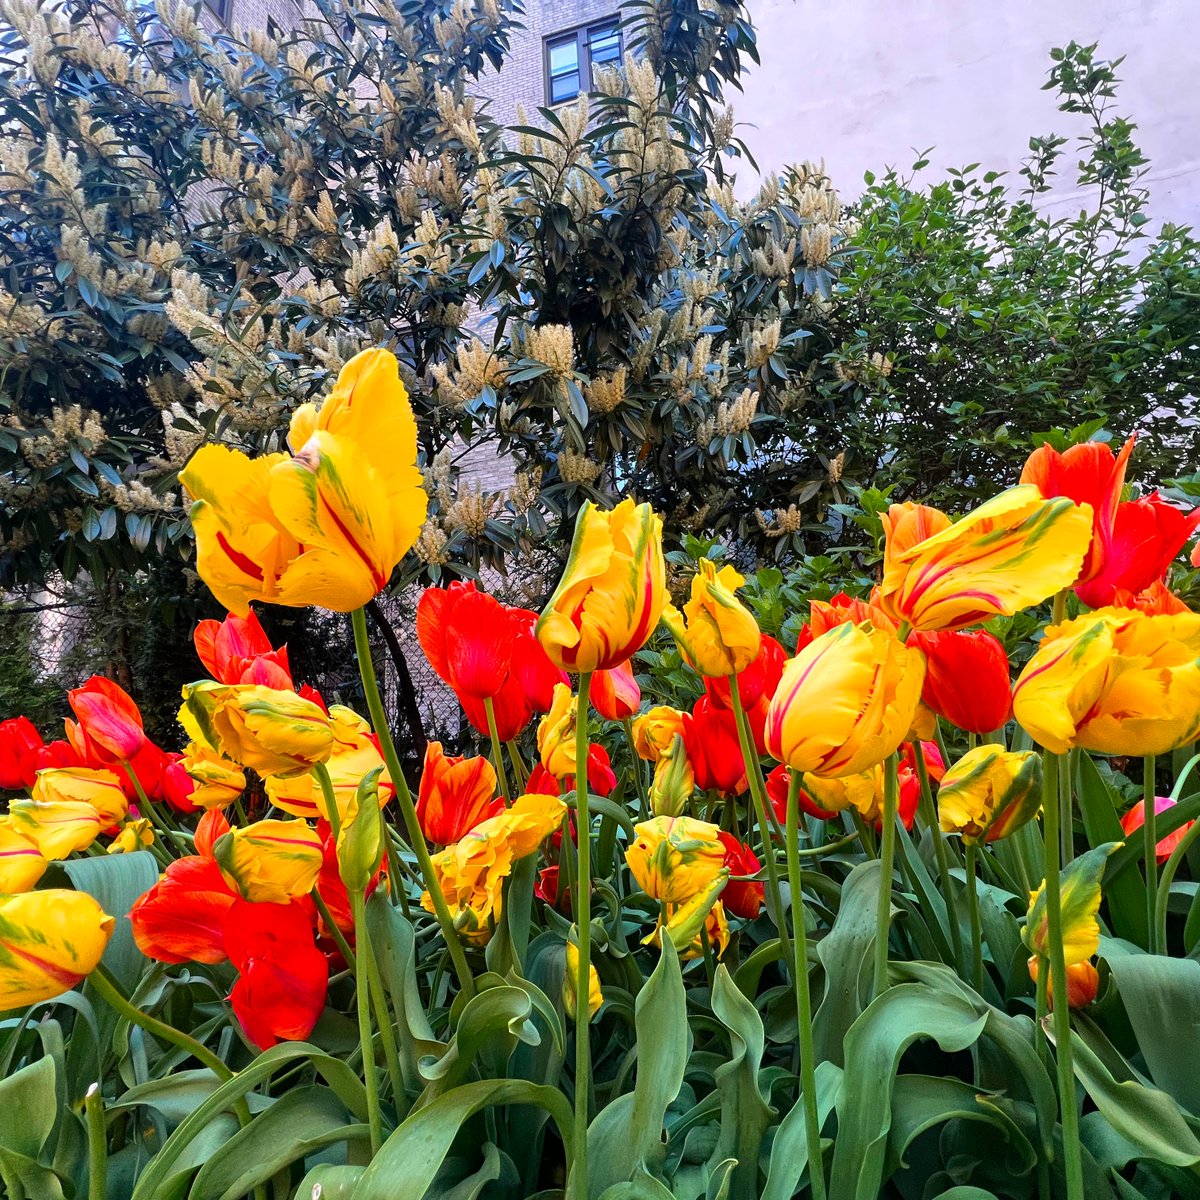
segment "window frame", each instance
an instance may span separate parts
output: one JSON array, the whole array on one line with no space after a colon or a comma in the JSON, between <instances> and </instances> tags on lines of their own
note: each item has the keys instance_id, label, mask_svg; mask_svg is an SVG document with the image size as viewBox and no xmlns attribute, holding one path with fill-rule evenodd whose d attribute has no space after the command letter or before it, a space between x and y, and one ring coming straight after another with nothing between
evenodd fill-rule
<instances>
[{"instance_id":1,"label":"window frame","mask_svg":"<svg viewBox=\"0 0 1200 1200\"><path fill-rule=\"evenodd\" d=\"M624 32L619 14L615 13L609 17L591 20L582 24L557 30L543 36L542 43L543 73L543 93L547 107L555 107L569 103L593 89L592 62L590 50L591 35L599 31L614 30L618 39L618 59L624 54ZM557 101L552 98L551 48L568 43L575 41L580 86L575 95Z\"/></svg>"}]
</instances>

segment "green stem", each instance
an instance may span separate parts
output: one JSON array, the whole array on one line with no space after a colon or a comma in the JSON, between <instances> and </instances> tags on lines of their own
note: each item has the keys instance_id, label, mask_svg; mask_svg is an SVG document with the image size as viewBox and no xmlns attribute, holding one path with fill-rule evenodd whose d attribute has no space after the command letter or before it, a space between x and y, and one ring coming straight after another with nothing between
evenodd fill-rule
<instances>
[{"instance_id":1,"label":"green stem","mask_svg":"<svg viewBox=\"0 0 1200 1200\"><path fill-rule=\"evenodd\" d=\"M588 1009L591 957L591 825L587 777L589 700L591 672L582 672L579 679L575 737L576 821L577 828L576 885L574 904L579 952L576 982L576 1053L574 1087L575 1160L571 1168L572 1193L576 1200L588 1200L587 1130L589 1121L590 1045L590 1015Z\"/></svg>"},{"instance_id":2,"label":"green stem","mask_svg":"<svg viewBox=\"0 0 1200 1200\"><path fill-rule=\"evenodd\" d=\"M506 744L510 763L512 767L518 791L523 791L528 779L528 772L521 757L515 740L509 739Z\"/></svg>"},{"instance_id":3,"label":"green stem","mask_svg":"<svg viewBox=\"0 0 1200 1200\"><path fill-rule=\"evenodd\" d=\"M99 1083L94 1083L87 1089L84 1102L88 1148L88 1200L107 1200L107 1167L108 1163L104 1106Z\"/></svg>"},{"instance_id":4,"label":"green stem","mask_svg":"<svg viewBox=\"0 0 1200 1200\"><path fill-rule=\"evenodd\" d=\"M314 764L311 773L319 784L326 810L326 818L330 826L335 848L340 837L341 827L341 816L330 774L327 767L324 763L319 762Z\"/></svg>"},{"instance_id":5,"label":"green stem","mask_svg":"<svg viewBox=\"0 0 1200 1200\"><path fill-rule=\"evenodd\" d=\"M785 835L790 902L792 920L793 964L793 979L796 996L800 1039L801 1081L813 1200L826 1200L826 1183L820 1143L820 1128L815 1085L815 1054L812 1029L812 1014L809 975L807 927L799 853L799 795L801 778L799 772L790 772Z\"/></svg>"},{"instance_id":6,"label":"green stem","mask_svg":"<svg viewBox=\"0 0 1200 1200\"><path fill-rule=\"evenodd\" d=\"M404 819L410 845L415 853L426 890L429 894L463 993L469 998L475 994L474 980L445 898L438 881L410 792L391 736L379 691L369 645L365 609L359 607L352 615L356 654L371 721L380 743L381 752L396 790L397 801Z\"/></svg>"},{"instance_id":7,"label":"green stem","mask_svg":"<svg viewBox=\"0 0 1200 1200\"><path fill-rule=\"evenodd\" d=\"M510 791L504 760L502 746L495 717L493 699L489 697L483 701L492 749L493 762L498 776L502 797L506 806L510 805L513 797Z\"/></svg>"},{"instance_id":8,"label":"green stem","mask_svg":"<svg viewBox=\"0 0 1200 1200\"><path fill-rule=\"evenodd\" d=\"M310 894L321 918L338 948L347 966L352 970L356 969L355 957L354 952L336 923L327 905L318 890L314 887Z\"/></svg>"},{"instance_id":9,"label":"green stem","mask_svg":"<svg viewBox=\"0 0 1200 1200\"><path fill-rule=\"evenodd\" d=\"M1060 819L1060 863L1064 870L1074 858L1073 829L1074 814L1073 809L1072 782L1075 776L1075 769L1078 759L1078 751L1072 750L1060 764L1058 784L1058 800L1061 812Z\"/></svg>"},{"instance_id":10,"label":"green stem","mask_svg":"<svg viewBox=\"0 0 1200 1200\"><path fill-rule=\"evenodd\" d=\"M885 773L884 804L880 848L880 887L877 907L873 996L879 996L888 987L888 952L898 799L898 756L895 752L886 760Z\"/></svg>"},{"instance_id":11,"label":"green stem","mask_svg":"<svg viewBox=\"0 0 1200 1200\"><path fill-rule=\"evenodd\" d=\"M983 981L982 937L977 890L977 846L969 842L965 849L968 913L971 935L971 983L975 991L981 994Z\"/></svg>"},{"instance_id":12,"label":"green stem","mask_svg":"<svg viewBox=\"0 0 1200 1200\"><path fill-rule=\"evenodd\" d=\"M645 767L636 750L631 718L623 718L621 723L624 730L631 761L631 768L635 781L639 802L639 820L644 821L648 818L649 808L645 777Z\"/></svg>"},{"instance_id":13,"label":"green stem","mask_svg":"<svg viewBox=\"0 0 1200 1200\"><path fill-rule=\"evenodd\" d=\"M378 1152L383 1142L378 1079L370 1009L369 980L365 960L367 956L363 941L366 936L363 895L356 892L351 897L358 950L355 965L356 1003L360 1045L362 1055L372 1156Z\"/></svg>"},{"instance_id":14,"label":"green stem","mask_svg":"<svg viewBox=\"0 0 1200 1200\"><path fill-rule=\"evenodd\" d=\"M1148 949L1151 954L1159 954L1161 950L1158 939L1157 905L1158 893L1156 788L1155 784L1156 756L1147 754L1143 759L1144 771L1143 794L1143 845L1146 879L1146 899L1148 919Z\"/></svg>"},{"instance_id":15,"label":"green stem","mask_svg":"<svg viewBox=\"0 0 1200 1200\"><path fill-rule=\"evenodd\" d=\"M405 1094L394 1024L388 1005L387 997L378 963L365 919L365 893L363 899L363 912L364 918L361 931L356 930L356 943L359 958L365 959L369 988L376 1021L379 1028L381 1043L395 1107L399 1111Z\"/></svg>"},{"instance_id":16,"label":"green stem","mask_svg":"<svg viewBox=\"0 0 1200 1200\"><path fill-rule=\"evenodd\" d=\"M913 742L914 756L921 792L920 802L922 817L930 829L944 900L946 905L955 962L961 966L964 962L962 940L953 878L950 871L948 850L946 840L932 795L931 785L923 745L919 739Z\"/></svg>"},{"instance_id":17,"label":"green stem","mask_svg":"<svg viewBox=\"0 0 1200 1200\"><path fill-rule=\"evenodd\" d=\"M158 808L149 798L129 762L125 761L121 764L134 786L142 810L149 815L156 827L160 830L172 841L179 852L185 856L193 854L193 848L181 838L173 824L168 822Z\"/></svg>"},{"instance_id":18,"label":"green stem","mask_svg":"<svg viewBox=\"0 0 1200 1200\"><path fill-rule=\"evenodd\" d=\"M1046 751L1044 755L1045 887L1049 962L1041 961L1039 975L1049 966L1053 1009L1052 1015L1055 1039L1066 1179L1068 1200L1084 1200L1078 1114L1071 1048L1070 1012L1068 1004L1065 956L1062 938L1062 920L1059 869L1059 828L1058 779L1061 766L1059 756Z\"/></svg>"}]
</instances>

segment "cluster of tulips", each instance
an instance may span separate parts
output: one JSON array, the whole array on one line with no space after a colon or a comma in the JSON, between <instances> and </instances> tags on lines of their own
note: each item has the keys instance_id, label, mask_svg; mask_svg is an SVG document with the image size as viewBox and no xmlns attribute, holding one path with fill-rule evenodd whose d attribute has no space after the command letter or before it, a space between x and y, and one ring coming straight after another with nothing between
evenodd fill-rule
<instances>
[{"instance_id":1,"label":"cluster of tulips","mask_svg":"<svg viewBox=\"0 0 1200 1200\"><path fill-rule=\"evenodd\" d=\"M0 729L0 785L32 791L0 820L0 1009L50 998L92 973L108 996L126 1005L98 965L114 919L83 893L33 890L49 862L73 854L150 848L164 872L130 913L137 945L160 962L231 963L238 973L229 1001L246 1037L258 1047L308 1035L324 1006L329 972L353 964L366 1047L378 980L363 906L376 887L407 908L411 896L437 919L462 992L473 993L472 955L495 934L517 866L542 853L533 895L570 921L563 1005L578 1021L576 1079L589 1076L588 1019L604 1001L592 949L593 815L620 802L625 863L645 901L645 941L711 963L725 953L733 927L767 913L783 942L796 995L808 1145L819 1148L799 845L826 821L849 822L892 880L897 831L923 815L940 857L950 834L966 849L968 903L974 908L974 852L1044 813L1046 877L1033 893L1025 935L1041 1005L1054 1008L1065 1143L1077 1145L1067 1009L1090 998L1104 852L1061 855L1059 757L1074 749L1147 759L1147 798L1126 827L1144 823L1148 872L1156 860L1153 760L1200 736L1200 619L1165 588L1166 573L1200 521L1154 496L1121 501L1132 438L1116 456L1104 443L1036 451L1017 485L958 520L918 503L895 504L886 515L883 575L870 597L817 600L794 648L763 634L738 594L744 579L730 566L701 560L681 609L669 603L660 519L647 504L583 505L562 578L540 614L506 605L467 582L426 590L417 609L417 637L434 671L453 689L491 756L453 757L431 743L414 798L386 726L370 660L362 605L383 588L417 534L425 513L412 415L391 355L372 350L351 361L320 409L307 405L292 417L289 452L252 460L224 447L201 448L181 477L192 497L199 571L231 615L196 630L197 652L211 677L186 686L179 718L191 741L177 756L148 745L134 702L112 682L96 679L72 694L66 742L45 745L23 718ZM293 683L285 650L272 647L249 606L254 601L351 611L370 720ZM631 662L662 626L704 689L690 711L644 705ZM1004 645L981 625L1053 599L1055 615L1014 684ZM886 989L891 892L881 888L873 986ZM1044 752L1009 749L1004 732L1013 719ZM967 734L968 751L952 760L940 723ZM577 1132L587 1133L587 1088L576 1088ZM525 760L519 740L536 719L536 759ZM613 764L620 740L633 765L620 785ZM961 962L979 985L978 939ZM1088 612L1066 619L1071 590Z\"/></svg>"}]
</instances>

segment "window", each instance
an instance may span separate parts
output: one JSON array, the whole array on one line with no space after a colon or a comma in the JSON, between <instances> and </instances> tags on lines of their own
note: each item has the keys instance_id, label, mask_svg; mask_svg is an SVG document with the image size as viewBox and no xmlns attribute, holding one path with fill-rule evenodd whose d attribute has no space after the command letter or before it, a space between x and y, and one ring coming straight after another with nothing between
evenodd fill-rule
<instances>
[{"instance_id":1,"label":"window","mask_svg":"<svg viewBox=\"0 0 1200 1200\"><path fill-rule=\"evenodd\" d=\"M619 64L622 53L622 37L618 21L615 17L599 23L549 37L545 41L546 96L549 105L556 105L570 100L593 86L595 68Z\"/></svg>"}]
</instances>

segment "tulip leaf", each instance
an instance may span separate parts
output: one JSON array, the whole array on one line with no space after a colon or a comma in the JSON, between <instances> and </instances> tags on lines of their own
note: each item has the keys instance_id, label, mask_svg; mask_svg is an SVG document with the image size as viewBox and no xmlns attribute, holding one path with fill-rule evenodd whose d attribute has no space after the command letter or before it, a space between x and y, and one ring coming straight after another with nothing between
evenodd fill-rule
<instances>
[{"instance_id":1,"label":"tulip leaf","mask_svg":"<svg viewBox=\"0 0 1200 1200\"><path fill-rule=\"evenodd\" d=\"M767 1180L762 1195L762 1200L790 1200L796 1193L809 1161L809 1153L803 1097L800 1096L777 1129L772 1142ZM820 1061L815 1070L818 1118L819 1125L823 1127L835 1106L840 1103L843 1081L842 1069L827 1061Z\"/></svg>"},{"instance_id":2,"label":"tulip leaf","mask_svg":"<svg viewBox=\"0 0 1200 1200\"><path fill-rule=\"evenodd\" d=\"M365 1169L361 1166L318 1164L305 1175L295 1193L296 1200L351 1200L353 1192Z\"/></svg>"}]
</instances>

